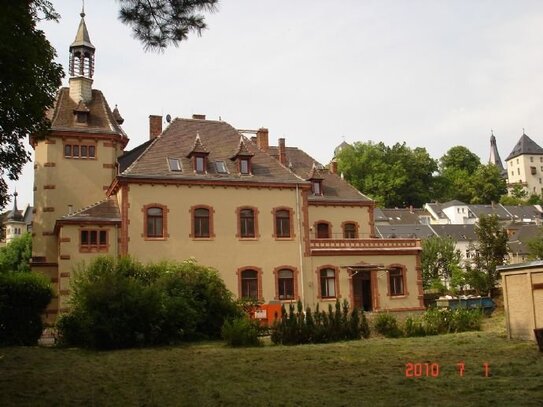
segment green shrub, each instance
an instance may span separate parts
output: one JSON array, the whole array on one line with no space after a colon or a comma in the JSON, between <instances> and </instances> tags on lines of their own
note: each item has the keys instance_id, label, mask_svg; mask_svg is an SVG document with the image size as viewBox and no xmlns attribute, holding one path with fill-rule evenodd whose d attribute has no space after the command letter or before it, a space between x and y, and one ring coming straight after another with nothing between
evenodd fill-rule
<instances>
[{"instance_id":1,"label":"green shrub","mask_svg":"<svg viewBox=\"0 0 543 407\"><path fill-rule=\"evenodd\" d=\"M449 309L443 308L430 308L423 314L423 319L425 330L427 335L435 335L448 333L450 332L451 312Z\"/></svg>"},{"instance_id":2,"label":"green shrub","mask_svg":"<svg viewBox=\"0 0 543 407\"><path fill-rule=\"evenodd\" d=\"M262 343L259 338L259 328L258 321L252 320L245 316L235 318L231 321L226 321L222 328L222 336L229 346L236 347L258 346Z\"/></svg>"},{"instance_id":3,"label":"green shrub","mask_svg":"<svg viewBox=\"0 0 543 407\"><path fill-rule=\"evenodd\" d=\"M217 272L190 261L180 263L168 262L144 265L131 258L97 257L87 267L81 266L76 272L72 285L71 312L60 317L57 325L60 344L103 349L111 349L168 344L203 338L219 338L224 321L236 317L240 312Z\"/></svg>"},{"instance_id":4,"label":"green shrub","mask_svg":"<svg viewBox=\"0 0 543 407\"><path fill-rule=\"evenodd\" d=\"M22 235L15 238L5 246L0 248L0 273L21 272L30 272L30 266L29 262L32 254L32 237L30 233L25 233Z\"/></svg>"},{"instance_id":5,"label":"green shrub","mask_svg":"<svg viewBox=\"0 0 543 407\"><path fill-rule=\"evenodd\" d=\"M396 317L391 314L387 312L377 314L374 320L374 327L377 332L384 336L388 338L397 338L402 336L402 333L398 325Z\"/></svg>"},{"instance_id":6,"label":"green shrub","mask_svg":"<svg viewBox=\"0 0 543 407\"><path fill-rule=\"evenodd\" d=\"M34 273L26 272L22 273L12 273L0 274L0 345L35 345L43 332L43 324L40 316L52 298L53 294L50 283L44 276Z\"/></svg>"},{"instance_id":7,"label":"green shrub","mask_svg":"<svg viewBox=\"0 0 543 407\"><path fill-rule=\"evenodd\" d=\"M480 330L483 318L483 311L479 309L471 309L459 308L451 312L450 332L460 332Z\"/></svg>"},{"instance_id":8,"label":"green shrub","mask_svg":"<svg viewBox=\"0 0 543 407\"><path fill-rule=\"evenodd\" d=\"M408 317L405 321L405 329L404 329L406 337L419 337L426 336L426 329L422 318L412 317Z\"/></svg>"}]
</instances>

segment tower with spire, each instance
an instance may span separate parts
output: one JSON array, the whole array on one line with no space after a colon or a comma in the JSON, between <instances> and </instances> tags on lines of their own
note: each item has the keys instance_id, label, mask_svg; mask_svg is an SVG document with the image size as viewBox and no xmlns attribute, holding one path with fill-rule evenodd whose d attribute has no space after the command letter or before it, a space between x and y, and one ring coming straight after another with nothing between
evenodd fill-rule
<instances>
[{"instance_id":1,"label":"tower with spire","mask_svg":"<svg viewBox=\"0 0 543 407\"><path fill-rule=\"evenodd\" d=\"M492 164L496 166L500 171L502 175L502 176L507 177L506 171L502 163L498 150L496 141L496 137L494 135L493 131L491 131L490 144L490 151L489 164Z\"/></svg>"},{"instance_id":2,"label":"tower with spire","mask_svg":"<svg viewBox=\"0 0 543 407\"><path fill-rule=\"evenodd\" d=\"M65 216L106 198L105 193L115 178L117 157L121 155L128 142L127 136L121 127L123 120L117 108L112 111L103 93L99 90L93 88L96 49L91 40L85 19L86 15L82 8L76 35L69 48L69 86L59 89L54 107L46 113L51 122L51 126L45 139L30 138L34 151L34 203L32 268L50 277L58 293L58 299L49 307L48 314L52 318L65 307L63 303L69 289L66 278L70 271L62 269L66 259L75 256L63 253L63 246L69 241L80 241L78 236L61 236L60 223Z\"/></svg>"}]
</instances>

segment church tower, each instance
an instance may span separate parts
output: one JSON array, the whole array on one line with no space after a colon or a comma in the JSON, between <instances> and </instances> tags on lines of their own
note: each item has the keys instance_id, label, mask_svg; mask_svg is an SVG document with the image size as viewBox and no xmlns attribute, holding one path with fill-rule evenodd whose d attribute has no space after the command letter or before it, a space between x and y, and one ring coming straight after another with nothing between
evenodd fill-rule
<instances>
[{"instance_id":1,"label":"church tower","mask_svg":"<svg viewBox=\"0 0 543 407\"><path fill-rule=\"evenodd\" d=\"M501 160L498 150L496 141L496 137L494 136L493 131L491 131L490 144L490 152L489 163L494 165L498 167L502 175L502 176L506 177L506 172Z\"/></svg>"},{"instance_id":2,"label":"church tower","mask_svg":"<svg viewBox=\"0 0 543 407\"><path fill-rule=\"evenodd\" d=\"M46 113L51 122L51 127L45 139L30 138L35 154L34 161L34 204L32 269L50 277L57 292L57 297L49 307L47 317L52 321L58 312L62 312L62 302L57 299L68 294L62 283L68 276L61 266L70 256L62 253L62 244L67 243L58 237L58 221L64 216L105 199L105 192L112 182L116 174L116 162L129 140L120 126L123 120L116 108L112 111L101 91L92 88L95 63L95 48L91 41L85 20L85 14L83 10L75 39L70 46L69 69L69 86L59 89L54 107Z\"/></svg>"}]
</instances>

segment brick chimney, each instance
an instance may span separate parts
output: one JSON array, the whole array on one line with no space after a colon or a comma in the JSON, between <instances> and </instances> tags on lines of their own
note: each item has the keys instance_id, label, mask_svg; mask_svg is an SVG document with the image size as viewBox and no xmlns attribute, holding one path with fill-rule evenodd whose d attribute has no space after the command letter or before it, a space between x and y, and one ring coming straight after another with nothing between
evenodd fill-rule
<instances>
[{"instance_id":1,"label":"brick chimney","mask_svg":"<svg viewBox=\"0 0 543 407\"><path fill-rule=\"evenodd\" d=\"M335 174L337 174L338 166L337 160L333 159L330 163L329 167L330 173Z\"/></svg>"},{"instance_id":2,"label":"brick chimney","mask_svg":"<svg viewBox=\"0 0 543 407\"><path fill-rule=\"evenodd\" d=\"M149 118L149 133L150 139L153 139L160 135L162 131L162 116L154 115L150 115Z\"/></svg>"},{"instance_id":3,"label":"brick chimney","mask_svg":"<svg viewBox=\"0 0 543 407\"><path fill-rule=\"evenodd\" d=\"M257 146L261 151L266 152L268 151L269 145L269 137L268 139L269 134L268 129L264 128L260 128L257 132L256 141Z\"/></svg>"},{"instance_id":4,"label":"brick chimney","mask_svg":"<svg viewBox=\"0 0 543 407\"><path fill-rule=\"evenodd\" d=\"M286 166L287 165L286 150L285 140L284 138L280 138L278 139L279 153L279 160L281 163L282 164Z\"/></svg>"}]
</instances>

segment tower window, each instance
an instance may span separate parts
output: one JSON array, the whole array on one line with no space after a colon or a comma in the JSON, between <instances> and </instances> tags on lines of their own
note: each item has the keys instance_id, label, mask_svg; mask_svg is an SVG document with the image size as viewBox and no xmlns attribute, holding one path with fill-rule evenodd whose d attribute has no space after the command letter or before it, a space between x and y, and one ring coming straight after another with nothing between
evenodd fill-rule
<instances>
[{"instance_id":1,"label":"tower window","mask_svg":"<svg viewBox=\"0 0 543 407\"><path fill-rule=\"evenodd\" d=\"M64 144L64 157L72 159L94 159L96 156L96 146L87 144L77 144L74 143L70 144Z\"/></svg>"}]
</instances>

